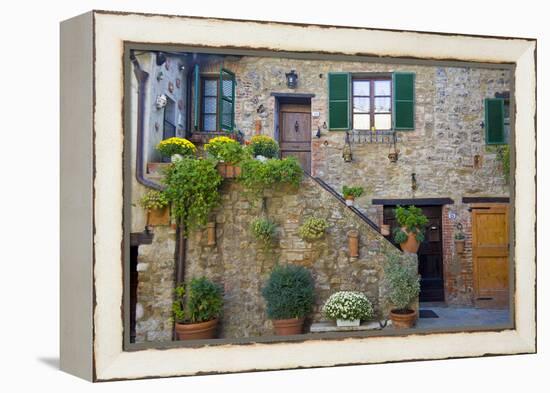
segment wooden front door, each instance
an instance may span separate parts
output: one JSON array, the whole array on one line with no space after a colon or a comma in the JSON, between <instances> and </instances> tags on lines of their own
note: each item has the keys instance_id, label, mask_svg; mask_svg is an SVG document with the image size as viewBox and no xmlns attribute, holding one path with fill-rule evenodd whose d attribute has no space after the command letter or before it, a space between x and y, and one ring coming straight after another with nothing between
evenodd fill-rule
<instances>
[{"instance_id":1,"label":"wooden front door","mask_svg":"<svg viewBox=\"0 0 550 393\"><path fill-rule=\"evenodd\" d=\"M502 204L477 204L472 206L472 253L474 273L474 286L476 306L495 307L507 307L509 302L509 248L508 215L508 205Z\"/></svg>"},{"instance_id":2,"label":"wooden front door","mask_svg":"<svg viewBox=\"0 0 550 393\"><path fill-rule=\"evenodd\" d=\"M280 114L279 123L279 140L281 152L281 158L289 156L293 156L297 158L305 172L310 173L311 167L311 110L310 105L294 104L282 104L279 109Z\"/></svg>"},{"instance_id":3,"label":"wooden front door","mask_svg":"<svg viewBox=\"0 0 550 393\"><path fill-rule=\"evenodd\" d=\"M444 301L444 285L443 264L442 241L442 211L441 206L419 206L422 210L423 214L428 218L428 222L425 233L425 239L421 244L417 254L418 256L418 271L421 277L421 291L419 297L419 301ZM384 223L389 224L392 231L397 225L394 214L395 206L384 206ZM390 234L392 243L394 237Z\"/></svg>"}]
</instances>

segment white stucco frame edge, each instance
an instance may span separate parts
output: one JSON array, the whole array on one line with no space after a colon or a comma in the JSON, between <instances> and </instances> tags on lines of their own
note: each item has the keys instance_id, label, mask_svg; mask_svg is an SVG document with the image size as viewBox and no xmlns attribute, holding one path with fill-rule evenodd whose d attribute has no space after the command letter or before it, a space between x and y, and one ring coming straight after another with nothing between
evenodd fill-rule
<instances>
[{"instance_id":1,"label":"white stucco frame edge","mask_svg":"<svg viewBox=\"0 0 550 393\"><path fill-rule=\"evenodd\" d=\"M93 220L95 224L93 269L95 301L94 314L93 359L95 380L105 380L231 372L374 363L410 360L479 356L494 354L532 353L536 351L536 252L535 248L536 212L536 141L535 130L536 108L536 41L532 40L389 31L340 27L306 26L279 23L103 12L93 12L94 76L94 145L95 163ZM128 352L123 351L123 321L121 313L123 282L121 244L123 237L123 107L123 42L171 44L287 51L356 54L516 64L515 80L516 104L515 130L521 130L522 138L516 138L515 249L515 329L496 332L469 332L387 337L351 338L340 340L313 340L305 342L215 346L194 348L151 349Z\"/></svg>"}]
</instances>

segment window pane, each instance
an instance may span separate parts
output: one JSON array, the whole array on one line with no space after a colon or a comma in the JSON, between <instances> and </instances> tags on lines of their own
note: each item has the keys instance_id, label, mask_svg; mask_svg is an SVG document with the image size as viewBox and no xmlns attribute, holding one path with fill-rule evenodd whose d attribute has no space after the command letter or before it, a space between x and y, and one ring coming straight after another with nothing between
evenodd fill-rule
<instances>
[{"instance_id":1,"label":"window pane","mask_svg":"<svg viewBox=\"0 0 550 393\"><path fill-rule=\"evenodd\" d=\"M202 131L216 131L216 115L204 115L203 124L204 130Z\"/></svg>"},{"instance_id":2,"label":"window pane","mask_svg":"<svg viewBox=\"0 0 550 393\"><path fill-rule=\"evenodd\" d=\"M208 96L216 96L217 94L217 80L205 80L204 83L204 90L203 95Z\"/></svg>"},{"instance_id":3,"label":"window pane","mask_svg":"<svg viewBox=\"0 0 550 393\"><path fill-rule=\"evenodd\" d=\"M391 95L391 87L390 83L392 83L388 80L379 81L374 81L375 96L382 96L387 95L387 96Z\"/></svg>"},{"instance_id":4,"label":"window pane","mask_svg":"<svg viewBox=\"0 0 550 393\"><path fill-rule=\"evenodd\" d=\"M370 103L369 98L358 97L354 97L353 100L353 111L356 112L369 112Z\"/></svg>"},{"instance_id":5,"label":"window pane","mask_svg":"<svg viewBox=\"0 0 550 393\"><path fill-rule=\"evenodd\" d=\"M209 114L215 114L216 112L217 102L217 98L213 97L205 97L204 100L204 113Z\"/></svg>"},{"instance_id":6,"label":"window pane","mask_svg":"<svg viewBox=\"0 0 550 393\"><path fill-rule=\"evenodd\" d=\"M375 100L375 112L390 112L391 106L391 98L389 97L376 97Z\"/></svg>"},{"instance_id":7,"label":"window pane","mask_svg":"<svg viewBox=\"0 0 550 393\"><path fill-rule=\"evenodd\" d=\"M369 96L370 94L370 81L353 81L353 95L358 96Z\"/></svg>"},{"instance_id":8,"label":"window pane","mask_svg":"<svg viewBox=\"0 0 550 393\"><path fill-rule=\"evenodd\" d=\"M353 117L353 128L359 130L369 130L370 128L370 115L368 114L355 114Z\"/></svg>"},{"instance_id":9,"label":"window pane","mask_svg":"<svg viewBox=\"0 0 550 393\"><path fill-rule=\"evenodd\" d=\"M391 129L391 115L389 114L375 114L375 126L377 130L387 130Z\"/></svg>"}]
</instances>

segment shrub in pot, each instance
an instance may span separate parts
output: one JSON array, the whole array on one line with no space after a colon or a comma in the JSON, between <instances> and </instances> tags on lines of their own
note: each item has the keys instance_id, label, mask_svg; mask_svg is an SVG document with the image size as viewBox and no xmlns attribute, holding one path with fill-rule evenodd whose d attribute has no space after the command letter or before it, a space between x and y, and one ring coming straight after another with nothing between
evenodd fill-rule
<instances>
[{"instance_id":1,"label":"shrub in pot","mask_svg":"<svg viewBox=\"0 0 550 393\"><path fill-rule=\"evenodd\" d=\"M277 158L279 155L279 146L277 142L272 138L268 136L264 135L257 135L252 137L248 146L248 149L253 157L257 157L259 156L267 158Z\"/></svg>"},{"instance_id":2,"label":"shrub in pot","mask_svg":"<svg viewBox=\"0 0 550 393\"><path fill-rule=\"evenodd\" d=\"M305 318L312 310L314 299L314 284L310 271L300 265L276 265L270 275L265 285L262 289L262 293L267 305L267 315L272 320L276 335L286 335L301 334Z\"/></svg>"},{"instance_id":3,"label":"shrub in pot","mask_svg":"<svg viewBox=\"0 0 550 393\"><path fill-rule=\"evenodd\" d=\"M349 291L340 291L331 295L324 305L322 310L325 316L332 320L336 320L337 326L359 326L362 320L370 320L374 315L374 310L371 302L365 295L359 292Z\"/></svg>"},{"instance_id":4,"label":"shrub in pot","mask_svg":"<svg viewBox=\"0 0 550 393\"><path fill-rule=\"evenodd\" d=\"M170 222L170 218L168 206L169 202L164 192L156 190L149 190L144 194L140 200L140 204L147 212L147 221L148 225L168 225Z\"/></svg>"},{"instance_id":5,"label":"shrub in pot","mask_svg":"<svg viewBox=\"0 0 550 393\"><path fill-rule=\"evenodd\" d=\"M298 229L298 235L304 240L310 242L320 239L324 236L329 226L328 222L324 218L314 217L308 217Z\"/></svg>"},{"instance_id":6,"label":"shrub in pot","mask_svg":"<svg viewBox=\"0 0 550 393\"><path fill-rule=\"evenodd\" d=\"M221 175L226 178L231 178L239 176L241 172L241 167L236 165L244 159L244 150L240 143L233 139L226 136L219 136L211 139L204 147L204 148L208 155L218 161L217 168Z\"/></svg>"},{"instance_id":7,"label":"shrub in pot","mask_svg":"<svg viewBox=\"0 0 550 393\"><path fill-rule=\"evenodd\" d=\"M261 217L256 219L252 221L250 229L255 239L261 243L265 251L267 251L273 243L275 236L277 227L275 223L266 218Z\"/></svg>"},{"instance_id":8,"label":"shrub in pot","mask_svg":"<svg viewBox=\"0 0 550 393\"><path fill-rule=\"evenodd\" d=\"M457 253L464 253L465 245L465 237L464 233L460 232L459 232L455 234L455 249Z\"/></svg>"},{"instance_id":9,"label":"shrub in pot","mask_svg":"<svg viewBox=\"0 0 550 393\"><path fill-rule=\"evenodd\" d=\"M354 200L362 195L364 191L362 187L350 186L349 187L344 185L342 190L346 203L347 206L353 206L353 204Z\"/></svg>"},{"instance_id":10,"label":"shrub in pot","mask_svg":"<svg viewBox=\"0 0 550 393\"><path fill-rule=\"evenodd\" d=\"M403 251L413 253L417 252L421 242L424 240L425 226L427 225L428 221L427 217L423 214L421 209L413 205L406 207L398 206L395 210L395 217L399 226L394 229L394 241L399 244Z\"/></svg>"},{"instance_id":11,"label":"shrub in pot","mask_svg":"<svg viewBox=\"0 0 550 393\"><path fill-rule=\"evenodd\" d=\"M390 311L390 317L395 328L409 328L415 325L417 316L417 312L410 307L411 303L418 297L420 290L420 277L417 272L408 267L396 256L390 256L385 272L389 285L389 298L395 308Z\"/></svg>"},{"instance_id":12,"label":"shrub in pot","mask_svg":"<svg viewBox=\"0 0 550 393\"><path fill-rule=\"evenodd\" d=\"M188 140L184 138L177 137L173 137L161 141L156 148L163 157L170 158L172 162L174 162L184 157L190 157L194 156L196 152L196 148L194 144Z\"/></svg>"},{"instance_id":13,"label":"shrub in pot","mask_svg":"<svg viewBox=\"0 0 550 393\"><path fill-rule=\"evenodd\" d=\"M175 324L176 332L180 340L210 339L215 337L218 320L223 305L222 292L218 286L205 277L194 278L186 285L181 285L175 288L175 298L172 308Z\"/></svg>"}]
</instances>

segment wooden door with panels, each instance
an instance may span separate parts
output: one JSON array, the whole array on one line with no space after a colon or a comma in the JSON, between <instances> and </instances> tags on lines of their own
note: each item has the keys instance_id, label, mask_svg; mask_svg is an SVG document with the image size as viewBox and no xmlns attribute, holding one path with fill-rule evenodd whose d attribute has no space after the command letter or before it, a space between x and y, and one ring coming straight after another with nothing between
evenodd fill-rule
<instances>
[{"instance_id":1,"label":"wooden door with panels","mask_svg":"<svg viewBox=\"0 0 550 393\"><path fill-rule=\"evenodd\" d=\"M281 158L292 156L296 157L306 173L310 173L311 169L311 106L308 104L281 104L279 111L279 123L280 135L279 139L281 154Z\"/></svg>"},{"instance_id":2,"label":"wooden door with panels","mask_svg":"<svg viewBox=\"0 0 550 393\"><path fill-rule=\"evenodd\" d=\"M476 307L503 308L509 306L509 209L507 204L473 204L472 209L472 248L473 270L473 279Z\"/></svg>"}]
</instances>

